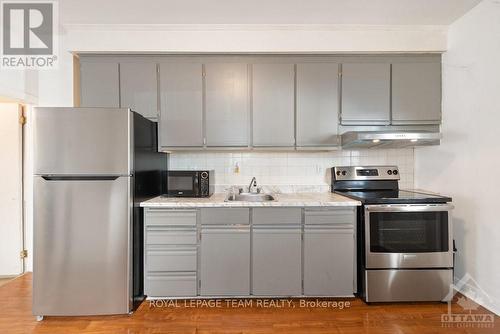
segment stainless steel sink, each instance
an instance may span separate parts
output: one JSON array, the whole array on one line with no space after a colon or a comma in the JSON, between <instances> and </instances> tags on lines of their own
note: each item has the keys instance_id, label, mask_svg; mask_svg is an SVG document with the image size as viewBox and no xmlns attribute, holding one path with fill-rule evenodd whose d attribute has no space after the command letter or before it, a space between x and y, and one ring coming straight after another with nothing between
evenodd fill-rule
<instances>
[{"instance_id":1,"label":"stainless steel sink","mask_svg":"<svg viewBox=\"0 0 500 334\"><path fill-rule=\"evenodd\" d=\"M241 193L237 194L229 194L225 201L237 201L258 202L263 202L272 201L276 199L271 195L269 194L256 193Z\"/></svg>"}]
</instances>

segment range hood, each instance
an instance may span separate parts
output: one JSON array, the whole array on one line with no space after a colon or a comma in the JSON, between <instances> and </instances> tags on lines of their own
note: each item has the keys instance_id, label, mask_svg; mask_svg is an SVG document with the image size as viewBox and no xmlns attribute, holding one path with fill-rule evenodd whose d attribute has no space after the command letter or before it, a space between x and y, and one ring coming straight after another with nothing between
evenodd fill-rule
<instances>
[{"instance_id":1,"label":"range hood","mask_svg":"<svg viewBox=\"0 0 500 334\"><path fill-rule=\"evenodd\" d=\"M341 135L342 148L359 148L363 149L372 148L401 148L419 146L440 145L441 133L430 131L349 131Z\"/></svg>"}]
</instances>

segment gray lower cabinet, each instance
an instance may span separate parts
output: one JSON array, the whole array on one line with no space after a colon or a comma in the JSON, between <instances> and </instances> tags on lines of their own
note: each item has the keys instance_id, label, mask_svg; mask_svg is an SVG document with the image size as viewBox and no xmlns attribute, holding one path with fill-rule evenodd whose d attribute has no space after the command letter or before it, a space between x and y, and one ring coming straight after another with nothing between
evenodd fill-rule
<instances>
[{"instance_id":1,"label":"gray lower cabinet","mask_svg":"<svg viewBox=\"0 0 500 334\"><path fill-rule=\"evenodd\" d=\"M206 131L206 145L210 147L245 147L249 145L249 96L248 65L245 63L209 63L205 65L205 111L206 119L205 123Z\"/></svg>"},{"instance_id":2,"label":"gray lower cabinet","mask_svg":"<svg viewBox=\"0 0 500 334\"><path fill-rule=\"evenodd\" d=\"M197 295L197 266L198 250L197 227L197 210L175 210L145 209L145 216L144 239L145 244L144 251L144 293L149 297L162 297L166 296L177 297L193 297Z\"/></svg>"},{"instance_id":3,"label":"gray lower cabinet","mask_svg":"<svg viewBox=\"0 0 500 334\"><path fill-rule=\"evenodd\" d=\"M398 63L392 64L392 118L393 124L439 124L441 121L441 64L438 62L428 62L426 63Z\"/></svg>"},{"instance_id":4,"label":"gray lower cabinet","mask_svg":"<svg viewBox=\"0 0 500 334\"><path fill-rule=\"evenodd\" d=\"M200 296L245 296L250 294L250 238L249 209L201 209L201 237Z\"/></svg>"},{"instance_id":5,"label":"gray lower cabinet","mask_svg":"<svg viewBox=\"0 0 500 334\"><path fill-rule=\"evenodd\" d=\"M158 97L157 64L154 62L120 62L120 93L121 107L127 107L147 118L156 122L158 115Z\"/></svg>"},{"instance_id":6,"label":"gray lower cabinet","mask_svg":"<svg viewBox=\"0 0 500 334\"><path fill-rule=\"evenodd\" d=\"M203 104L202 63L175 63L160 63L159 67L160 103L159 140L160 148L177 147L201 147L204 145L203 132Z\"/></svg>"},{"instance_id":7,"label":"gray lower cabinet","mask_svg":"<svg viewBox=\"0 0 500 334\"><path fill-rule=\"evenodd\" d=\"M296 123L297 147L311 147L334 146L338 145L338 119L339 99L338 84L339 64L333 63L298 63L296 69Z\"/></svg>"},{"instance_id":8,"label":"gray lower cabinet","mask_svg":"<svg viewBox=\"0 0 500 334\"><path fill-rule=\"evenodd\" d=\"M83 60L80 63L80 107L120 107L119 90L119 66L118 62L107 61Z\"/></svg>"},{"instance_id":9,"label":"gray lower cabinet","mask_svg":"<svg viewBox=\"0 0 500 334\"><path fill-rule=\"evenodd\" d=\"M316 208L274 207L270 208L205 208L189 210L157 209L145 208L144 290L148 297L188 297L201 296L205 297L230 296L328 296L343 297L352 296L356 288L355 208L334 208L330 209Z\"/></svg>"},{"instance_id":10,"label":"gray lower cabinet","mask_svg":"<svg viewBox=\"0 0 500 334\"><path fill-rule=\"evenodd\" d=\"M346 125L356 124L363 125L390 124L390 64L384 63L344 63L342 66L341 85L342 89L341 108L341 124Z\"/></svg>"},{"instance_id":11,"label":"gray lower cabinet","mask_svg":"<svg viewBox=\"0 0 500 334\"><path fill-rule=\"evenodd\" d=\"M295 145L294 124L294 65L277 63L269 64L252 64L252 104L253 120L252 124L253 134L253 146L284 147L292 147Z\"/></svg>"},{"instance_id":12,"label":"gray lower cabinet","mask_svg":"<svg viewBox=\"0 0 500 334\"><path fill-rule=\"evenodd\" d=\"M302 266L301 255L301 208L254 208L253 212L252 249L252 294L256 296L298 296L302 294L301 270Z\"/></svg>"},{"instance_id":13,"label":"gray lower cabinet","mask_svg":"<svg viewBox=\"0 0 500 334\"><path fill-rule=\"evenodd\" d=\"M356 245L354 229L355 219L354 208L331 210L305 210L304 241L304 295L309 296L352 296L355 289L355 263L356 259L355 250Z\"/></svg>"}]
</instances>

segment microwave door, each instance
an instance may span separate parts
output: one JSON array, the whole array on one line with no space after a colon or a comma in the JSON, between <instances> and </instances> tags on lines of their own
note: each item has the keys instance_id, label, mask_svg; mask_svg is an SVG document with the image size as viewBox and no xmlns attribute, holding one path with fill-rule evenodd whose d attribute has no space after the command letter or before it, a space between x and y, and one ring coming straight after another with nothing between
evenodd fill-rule
<instances>
[{"instance_id":1,"label":"microwave door","mask_svg":"<svg viewBox=\"0 0 500 334\"><path fill-rule=\"evenodd\" d=\"M198 178L196 174L191 173L173 172L169 172L168 177L168 194L174 196L198 196Z\"/></svg>"}]
</instances>

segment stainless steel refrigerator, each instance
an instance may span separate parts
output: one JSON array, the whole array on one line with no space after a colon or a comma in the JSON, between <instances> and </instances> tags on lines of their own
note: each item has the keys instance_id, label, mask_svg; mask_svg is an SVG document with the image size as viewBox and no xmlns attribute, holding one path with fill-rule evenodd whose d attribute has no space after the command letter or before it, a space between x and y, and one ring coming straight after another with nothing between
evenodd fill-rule
<instances>
[{"instance_id":1,"label":"stainless steel refrigerator","mask_svg":"<svg viewBox=\"0 0 500 334\"><path fill-rule=\"evenodd\" d=\"M133 311L134 302L143 299L143 217L139 202L162 193L162 182L167 166L167 154L157 152L157 125L128 109L94 108L35 108L33 115L34 163L34 223L33 314L39 316L123 314Z\"/></svg>"}]
</instances>

